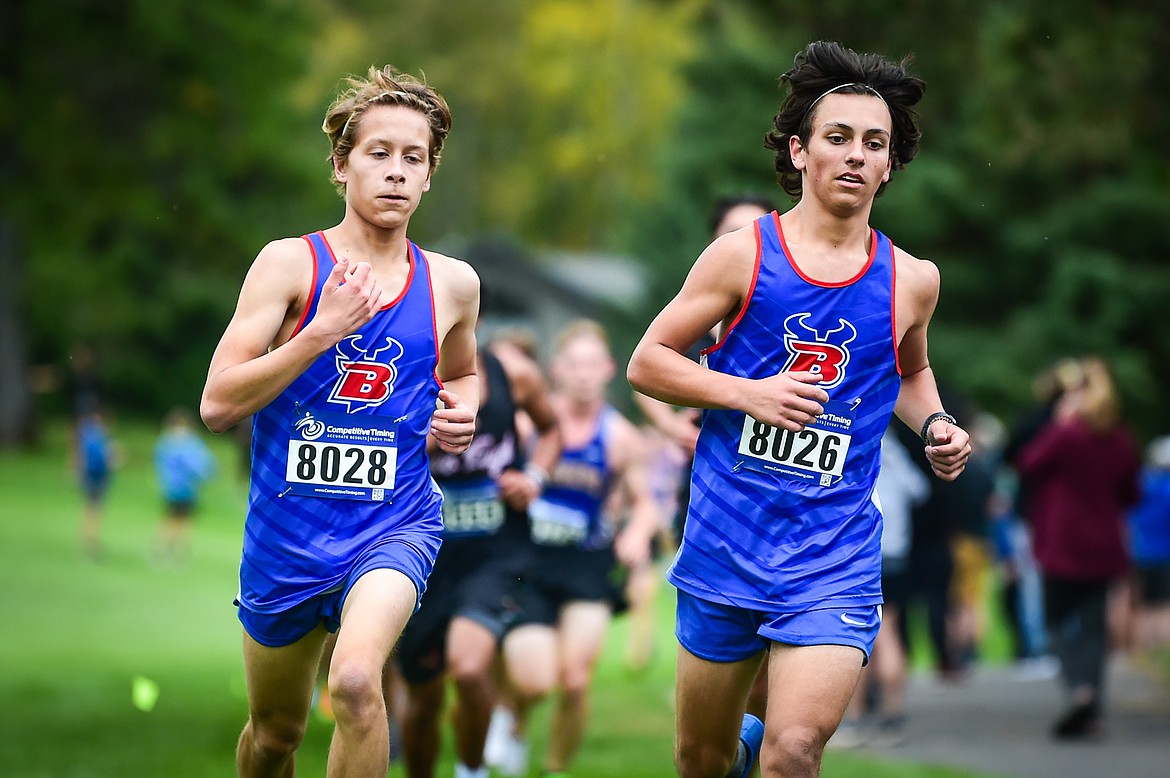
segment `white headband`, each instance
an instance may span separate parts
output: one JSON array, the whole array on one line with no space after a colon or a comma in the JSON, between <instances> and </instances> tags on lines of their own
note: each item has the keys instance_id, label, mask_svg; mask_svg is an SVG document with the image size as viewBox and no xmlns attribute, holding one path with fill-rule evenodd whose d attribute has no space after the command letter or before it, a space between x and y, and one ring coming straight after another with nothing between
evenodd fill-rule
<instances>
[{"instance_id":1,"label":"white headband","mask_svg":"<svg viewBox=\"0 0 1170 778\"><path fill-rule=\"evenodd\" d=\"M879 98L886 106L888 111L889 106L879 92L869 85L853 82L848 82L828 89L815 99L809 106L804 116L807 119L811 114L815 105L826 96L839 90L849 87L858 87Z\"/></svg>"}]
</instances>

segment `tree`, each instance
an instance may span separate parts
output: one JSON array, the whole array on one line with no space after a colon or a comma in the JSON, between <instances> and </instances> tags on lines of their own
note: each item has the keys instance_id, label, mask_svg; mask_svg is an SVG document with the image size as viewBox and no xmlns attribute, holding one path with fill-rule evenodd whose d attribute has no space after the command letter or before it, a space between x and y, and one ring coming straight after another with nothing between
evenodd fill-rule
<instances>
[{"instance_id":1,"label":"tree","mask_svg":"<svg viewBox=\"0 0 1170 778\"><path fill-rule=\"evenodd\" d=\"M1170 177L1161 148L1170 124L1170 107L1159 84L1159 53L1170 47L1170 8L1122 8L1103 0L1077 0L1057 5L1030 0L1010 4L915 0L892 14L887 4L831 0L816 5L752 2L710 3L702 22L702 54L688 70L688 95L670 142L655 159L674 197L665 204L643 202L629 217L645 226L634 252L649 258L660 272L659 300L674 293L706 238L702 218L717 195L743 189L771 190L786 208L758 142L780 102L775 79L810 39L833 39L859 51L879 51L893 58L912 53L911 70L929 84L921 108L924 136L921 154L876 203L872 222L912 253L935 260L943 274L942 298L932 326L932 360L941 380L1004 416L1030 401L1032 376L1059 357L1101 352L1114 364L1133 414L1152 421L1149 434L1170 428L1170 411L1160 401L1161 388L1170 385L1170 321L1162 314L1170 283L1163 259L1170 237ZM946 36L937 35L939 19L952 20Z\"/></svg>"},{"instance_id":2,"label":"tree","mask_svg":"<svg viewBox=\"0 0 1170 778\"><path fill-rule=\"evenodd\" d=\"M244 268L266 238L292 233L323 200L313 189L328 195L323 142L315 171L298 128L314 133L316 124L293 106L289 97L301 68L312 19L295 4L276 0L242 5L226 0L181 5L128 2L18 4L12 10L11 40L6 40L1 136L5 141L4 173L20 186L5 186L0 202L3 223L21 247L20 320L26 323L29 357L39 362L60 364L71 343L83 337L95 344L110 397L118 406L156 413L173 403L195 405L214 341L227 319Z\"/></svg>"}]
</instances>

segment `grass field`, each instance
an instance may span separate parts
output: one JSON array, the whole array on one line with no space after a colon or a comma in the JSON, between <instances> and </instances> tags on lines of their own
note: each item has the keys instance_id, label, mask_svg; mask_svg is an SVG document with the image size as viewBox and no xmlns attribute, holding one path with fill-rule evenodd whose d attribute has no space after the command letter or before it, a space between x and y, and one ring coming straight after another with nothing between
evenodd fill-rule
<instances>
[{"instance_id":1,"label":"grass field","mask_svg":"<svg viewBox=\"0 0 1170 778\"><path fill-rule=\"evenodd\" d=\"M154 430L148 426L124 424L114 429L125 459L109 491L104 522L105 556L97 563L81 557L77 539L82 500L67 462L64 428L52 425L37 451L0 454L0 715L0 776L11 778L233 776L235 742L246 715L239 628L232 608L246 489L236 477L236 453L226 438L211 439L221 472L208 486L196 521L193 559L183 569L157 569L148 563L148 552L161 509L150 461ZM671 775L673 645L671 589L664 585L659 605L659 638L655 661L647 672L631 676L621 662L625 623L617 620L596 681L592 721L573 774L582 778L665 778ZM876 762L831 752L823 774L840 778L907 778L975 776L968 772L928 766ZM298 757L300 775L323 775L330 726L314 720ZM134 706L130 692L136 676L151 680L159 689L157 703L149 713ZM546 720L535 721L533 765L539 767ZM446 749L439 776L451 776L450 753ZM389 776L402 776L401 767L392 765Z\"/></svg>"}]
</instances>

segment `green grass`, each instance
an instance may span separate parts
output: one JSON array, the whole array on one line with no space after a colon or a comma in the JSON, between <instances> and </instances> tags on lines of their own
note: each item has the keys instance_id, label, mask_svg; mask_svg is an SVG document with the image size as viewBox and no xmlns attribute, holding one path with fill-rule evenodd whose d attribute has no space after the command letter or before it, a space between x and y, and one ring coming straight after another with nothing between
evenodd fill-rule
<instances>
[{"instance_id":1,"label":"green grass","mask_svg":"<svg viewBox=\"0 0 1170 778\"><path fill-rule=\"evenodd\" d=\"M34 452L0 453L0 716L0 774L9 778L153 777L222 776L234 774L234 744L246 716L239 629L233 607L246 488L235 476L236 453L226 438L211 439L221 470L208 487L195 523L194 557L185 569L154 569L146 560L161 508L149 460L154 428L123 423L115 432L125 456L108 495L104 520L105 557L98 563L85 560L77 549L81 498L67 463L64 428L51 426L42 445ZM673 645L671 589L664 585L659 604L659 639L655 662L645 673L630 676L621 663L626 624L616 621L597 677L591 723L573 774L586 778L665 778L671 775ZM842 778L911 778L976 776L960 770L870 760L831 752L826 758L824 775ZM314 719L298 757L300 775L323 775L330 727ZM153 711L143 712L132 705L131 684L136 675L152 679L161 691ZM534 766L539 765L547 723L547 705L533 724ZM448 732L439 776L452 775ZM403 775L397 764L388 775Z\"/></svg>"}]
</instances>

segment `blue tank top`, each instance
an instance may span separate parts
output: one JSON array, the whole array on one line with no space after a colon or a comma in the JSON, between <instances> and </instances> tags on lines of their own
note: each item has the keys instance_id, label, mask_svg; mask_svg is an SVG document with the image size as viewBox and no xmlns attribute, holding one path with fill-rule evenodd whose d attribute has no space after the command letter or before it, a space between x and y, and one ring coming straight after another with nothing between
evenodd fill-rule
<instances>
[{"instance_id":1,"label":"blue tank top","mask_svg":"<svg viewBox=\"0 0 1170 778\"><path fill-rule=\"evenodd\" d=\"M810 279L799 270L784 244L778 214L772 213L756 221L757 262L746 303L722 341L704 353L708 369L755 380L788 371L818 371L830 399L821 418L798 433L785 432L733 410L705 410L697 445L684 538L668 577L676 586L700 598L744 608L782 612L880 603L881 517L873 497L880 460L880 442L900 390L893 313L894 264L892 243L873 230L869 260L855 278L831 285Z\"/></svg>"},{"instance_id":2,"label":"blue tank top","mask_svg":"<svg viewBox=\"0 0 1170 778\"><path fill-rule=\"evenodd\" d=\"M376 313L372 320L315 361L277 397L253 417L252 476L241 569L240 603L257 612L277 612L341 584L359 553L406 529L441 532L441 494L431 478L425 443L441 386L437 376L438 349L429 266L422 251L410 242L408 279L399 297ZM336 261L322 232L303 237L310 245L315 266L310 299L293 337L315 316L323 287Z\"/></svg>"},{"instance_id":3,"label":"blue tank top","mask_svg":"<svg viewBox=\"0 0 1170 778\"><path fill-rule=\"evenodd\" d=\"M610 406L604 406L599 414L593 437L582 446L563 449L559 460L551 472L540 497L529 506L532 541L541 547L574 547L585 550L596 550L607 547L614 537L602 511L609 492L613 475L606 448L611 420L617 412Z\"/></svg>"}]
</instances>

